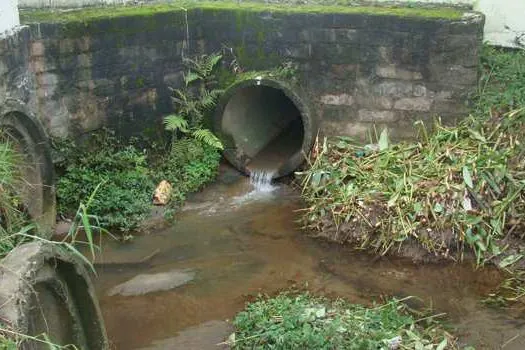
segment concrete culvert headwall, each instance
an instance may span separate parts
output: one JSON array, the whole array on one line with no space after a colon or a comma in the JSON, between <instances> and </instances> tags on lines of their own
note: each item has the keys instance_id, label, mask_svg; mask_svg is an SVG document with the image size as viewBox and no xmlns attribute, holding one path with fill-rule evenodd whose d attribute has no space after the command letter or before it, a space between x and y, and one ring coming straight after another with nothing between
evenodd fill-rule
<instances>
[{"instance_id":1,"label":"concrete culvert headwall","mask_svg":"<svg viewBox=\"0 0 525 350\"><path fill-rule=\"evenodd\" d=\"M256 169L274 172L275 178L287 175L296 169L304 160L304 154L308 153L312 145L313 138L317 131L314 126L310 112L302 97L285 84L276 80L258 78L245 80L230 87L221 100L215 115L214 125L215 131L225 144L224 154L226 159L240 170L248 174Z\"/></svg>"},{"instance_id":2,"label":"concrete culvert headwall","mask_svg":"<svg viewBox=\"0 0 525 350\"><path fill-rule=\"evenodd\" d=\"M18 167L24 186L20 186L18 193L22 200L24 206L31 218L38 226L39 235L47 236L51 234L56 218L56 202L54 186L54 170L48 138L39 120L28 111L20 101L12 100L7 100L0 107L0 135L10 143L18 153L19 157Z\"/></svg>"},{"instance_id":3,"label":"concrete culvert headwall","mask_svg":"<svg viewBox=\"0 0 525 350\"><path fill-rule=\"evenodd\" d=\"M46 335L52 343L69 348L73 345L78 349L101 350L109 349L108 341L102 316L89 271L83 260L54 244L37 241L21 245L10 252L0 263L0 320L8 331L8 335L19 334L19 348L25 350L48 349L49 345L42 343L42 334ZM40 341L33 339L39 337Z\"/></svg>"}]
</instances>

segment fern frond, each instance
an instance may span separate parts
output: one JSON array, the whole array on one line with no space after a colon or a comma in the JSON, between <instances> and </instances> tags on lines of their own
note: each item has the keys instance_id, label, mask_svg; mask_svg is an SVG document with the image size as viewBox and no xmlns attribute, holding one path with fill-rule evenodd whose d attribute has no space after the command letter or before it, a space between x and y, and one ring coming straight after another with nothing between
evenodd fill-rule
<instances>
[{"instance_id":1,"label":"fern frond","mask_svg":"<svg viewBox=\"0 0 525 350\"><path fill-rule=\"evenodd\" d=\"M193 136L197 139L217 149L222 150L224 149L222 142L209 130L207 129L200 129L193 132Z\"/></svg>"},{"instance_id":2,"label":"fern frond","mask_svg":"<svg viewBox=\"0 0 525 350\"><path fill-rule=\"evenodd\" d=\"M208 90L209 94L213 96L213 98L217 100L224 92L226 90L220 89L214 89L212 90Z\"/></svg>"},{"instance_id":3,"label":"fern frond","mask_svg":"<svg viewBox=\"0 0 525 350\"><path fill-rule=\"evenodd\" d=\"M204 88L201 92L201 97L200 104L204 110L209 110L215 107L217 103L217 101L219 97L222 92L222 90L211 90L209 91L205 89Z\"/></svg>"},{"instance_id":4,"label":"fern frond","mask_svg":"<svg viewBox=\"0 0 525 350\"><path fill-rule=\"evenodd\" d=\"M188 122L180 115L169 115L164 118L164 121L165 129L169 131L180 131L185 133L189 132L188 126Z\"/></svg>"},{"instance_id":5,"label":"fern frond","mask_svg":"<svg viewBox=\"0 0 525 350\"><path fill-rule=\"evenodd\" d=\"M192 143L190 138L182 138L172 143L172 145L171 150L172 154L177 154L182 155L187 154L189 149Z\"/></svg>"},{"instance_id":6,"label":"fern frond","mask_svg":"<svg viewBox=\"0 0 525 350\"><path fill-rule=\"evenodd\" d=\"M210 76L213 70L218 63L222 58L222 54L215 53L205 57L203 61L203 69L204 77L206 77Z\"/></svg>"},{"instance_id":7,"label":"fern frond","mask_svg":"<svg viewBox=\"0 0 525 350\"><path fill-rule=\"evenodd\" d=\"M179 89L173 89L173 95L171 98L174 103L180 105L184 105L187 103L188 99L188 98L187 94Z\"/></svg>"},{"instance_id":8,"label":"fern frond","mask_svg":"<svg viewBox=\"0 0 525 350\"><path fill-rule=\"evenodd\" d=\"M198 74L190 70L187 74L184 74L184 81L187 87L188 85L196 81L201 80L201 76Z\"/></svg>"}]
</instances>

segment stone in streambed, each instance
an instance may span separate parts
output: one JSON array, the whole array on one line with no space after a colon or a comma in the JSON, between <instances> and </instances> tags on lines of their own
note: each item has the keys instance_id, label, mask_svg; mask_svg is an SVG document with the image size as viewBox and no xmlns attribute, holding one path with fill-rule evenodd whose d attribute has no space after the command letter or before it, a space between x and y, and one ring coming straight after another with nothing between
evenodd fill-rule
<instances>
[{"instance_id":1,"label":"stone in streambed","mask_svg":"<svg viewBox=\"0 0 525 350\"><path fill-rule=\"evenodd\" d=\"M116 286L109 291L108 295L113 296L113 295L132 296L142 295L154 292L170 290L186 284L194 279L195 275L195 272L184 270L173 270L173 271L151 274L142 274L138 275L126 282Z\"/></svg>"},{"instance_id":2,"label":"stone in streambed","mask_svg":"<svg viewBox=\"0 0 525 350\"><path fill-rule=\"evenodd\" d=\"M169 201L172 191L172 185L168 182L166 180L162 180L159 184L155 190L155 192L153 198L153 204L156 205L166 205Z\"/></svg>"}]
</instances>

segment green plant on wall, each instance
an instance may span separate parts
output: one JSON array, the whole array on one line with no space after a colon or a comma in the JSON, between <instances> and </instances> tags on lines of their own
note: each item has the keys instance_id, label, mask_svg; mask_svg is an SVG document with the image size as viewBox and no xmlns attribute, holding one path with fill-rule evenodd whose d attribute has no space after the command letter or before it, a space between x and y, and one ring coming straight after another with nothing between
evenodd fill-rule
<instances>
[{"instance_id":1,"label":"green plant on wall","mask_svg":"<svg viewBox=\"0 0 525 350\"><path fill-rule=\"evenodd\" d=\"M188 66L188 72L184 76L185 89L173 89L173 94L172 99L177 112L164 118L165 129L173 132L173 142L177 141L180 134L193 137L212 147L223 150L223 146L219 139L209 130L204 127L204 120L206 115L216 104L219 97L223 90L215 88L216 83L214 72L222 57L221 55L216 53L211 55L203 55L196 59L185 59Z\"/></svg>"}]
</instances>

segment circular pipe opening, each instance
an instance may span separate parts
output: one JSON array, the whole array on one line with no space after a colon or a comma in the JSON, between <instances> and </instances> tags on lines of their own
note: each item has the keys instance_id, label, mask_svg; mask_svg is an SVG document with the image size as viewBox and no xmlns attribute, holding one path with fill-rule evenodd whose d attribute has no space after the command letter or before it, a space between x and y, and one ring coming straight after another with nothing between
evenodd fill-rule
<instances>
[{"instance_id":1,"label":"circular pipe opening","mask_svg":"<svg viewBox=\"0 0 525 350\"><path fill-rule=\"evenodd\" d=\"M19 167L20 174L27 186L21 186L19 194L30 216L38 225L39 235L47 236L51 234L56 218L54 183L54 172L48 140L43 128L35 117L28 113L15 101L8 100L0 109L0 131L4 136L9 138L16 150L21 155Z\"/></svg>"},{"instance_id":2,"label":"circular pipe opening","mask_svg":"<svg viewBox=\"0 0 525 350\"><path fill-rule=\"evenodd\" d=\"M227 90L221 100L214 119L214 130L225 146L224 155L227 160L244 173L249 174L255 171L264 171L271 174L275 178L287 175L295 170L304 160L304 155L309 152L314 138L311 118L307 107L301 98L287 86L279 81L266 79L249 79L236 84Z\"/></svg>"}]
</instances>

